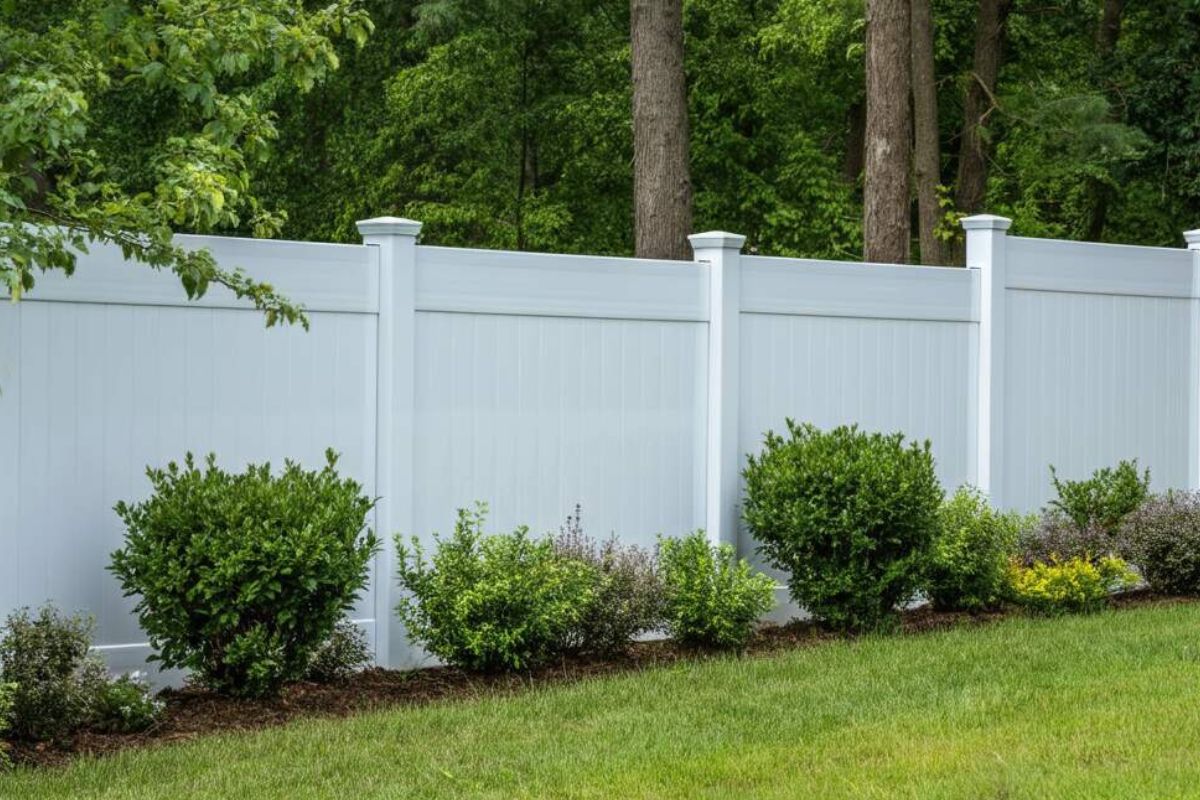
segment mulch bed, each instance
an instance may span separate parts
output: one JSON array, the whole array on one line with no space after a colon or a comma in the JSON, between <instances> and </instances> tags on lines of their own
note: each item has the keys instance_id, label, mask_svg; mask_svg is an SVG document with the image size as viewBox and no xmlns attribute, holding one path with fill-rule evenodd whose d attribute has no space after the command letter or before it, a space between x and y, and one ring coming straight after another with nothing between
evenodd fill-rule
<instances>
[{"instance_id":1,"label":"mulch bed","mask_svg":"<svg viewBox=\"0 0 1200 800\"><path fill-rule=\"evenodd\" d=\"M286 689L279 698L268 700L243 700L228 698L197 688L164 691L161 696L166 704L161 721L151 730L136 734L116 734L82 731L63 743L9 743L9 754L16 763L38 766L62 765L77 757L102 755L125 749L190 740L214 732L248 731L277 726L299 718L340 717L376 709L424 704L446 699L466 699L514 693L528 689L668 665L681 660L708 657L709 653L678 647L669 641L636 642L622 657L607 659L570 658L532 672L518 674L480 675L445 666L403 671L374 668L340 684L299 683ZM747 657L763 656L841 638L809 623L800 621L765 628L754 639L746 652ZM902 634L917 634L960 626L985 624L1010 616L1012 612L965 613L936 611L924 606L902 614ZM1147 592L1131 592L1115 599L1116 607L1190 602L1186 599L1155 596Z\"/></svg>"}]
</instances>

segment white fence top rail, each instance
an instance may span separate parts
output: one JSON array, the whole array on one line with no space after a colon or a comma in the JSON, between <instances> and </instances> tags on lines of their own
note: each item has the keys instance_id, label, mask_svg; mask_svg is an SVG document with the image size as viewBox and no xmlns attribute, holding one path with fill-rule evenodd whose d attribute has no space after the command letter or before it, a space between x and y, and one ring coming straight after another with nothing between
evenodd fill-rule
<instances>
[{"instance_id":1,"label":"white fence top rail","mask_svg":"<svg viewBox=\"0 0 1200 800\"><path fill-rule=\"evenodd\" d=\"M974 304L976 271L956 268L870 264L771 257L743 256L742 310L746 312L810 316L833 316L909 320L970 322L978 319Z\"/></svg>"},{"instance_id":2,"label":"white fence top rail","mask_svg":"<svg viewBox=\"0 0 1200 800\"><path fill-rule=\"evenodd\" d=\"M1195 287L1192 253L1185 249L1178 249L1007 237L1007 288L1016 289L1134 296L1188 298L1200 296Z\"/></svg>"},{"instance_id":3,"label":"white fence top rail","mask_svg":"<svg viewBox=\"0 0 1200 800\"><path fill-rule=\"evenodd\" d=\"M416 310L481 313L675 321L708 321L708 266L691 262L417 246Z\"/></svg>"}]
</instances>

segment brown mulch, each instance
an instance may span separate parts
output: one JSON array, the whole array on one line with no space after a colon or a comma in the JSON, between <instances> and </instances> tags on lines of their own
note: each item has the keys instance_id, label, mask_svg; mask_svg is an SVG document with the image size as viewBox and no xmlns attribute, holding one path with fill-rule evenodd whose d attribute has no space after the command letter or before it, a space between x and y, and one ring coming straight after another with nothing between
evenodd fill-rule
<instances>
[{"instance_id":1,"label":"brown mulch","mask_svg":"<svg viewBox=\"0 0 1200 800\"><path fill-rule=\"evenodd\" d=\"M191 740L215 732L248 731L281 725L296 719L316 717L340 717L376 709L513 693L533 688L658 667L682 660L709 657L710 653L682 648L669 641L636 642L624 656L608 659L569 658L526 674L480 675L445 666L405 671L371 668L340 684L299 683L286 689L280 697L269 700L230 699L196 687L165 691L160 695L166 704L161 721L150 731L134 734L117 734L83 731L61 744L9 742L9 754L16 763L40 766L62 765L77 757L102 755L125 749ZM749 657L768 655L840 638L808 622L798 621L764 628L752 641L746 653ZM902 634L918 634L966 625L982 625L1010 616L1013 612L938 612L927 606L904 612L901 623ZM1116 607L1193 602L1183 598L1155 596L1147 592L1131 592L1115 599Z\"/></svg>"}]
</instances>

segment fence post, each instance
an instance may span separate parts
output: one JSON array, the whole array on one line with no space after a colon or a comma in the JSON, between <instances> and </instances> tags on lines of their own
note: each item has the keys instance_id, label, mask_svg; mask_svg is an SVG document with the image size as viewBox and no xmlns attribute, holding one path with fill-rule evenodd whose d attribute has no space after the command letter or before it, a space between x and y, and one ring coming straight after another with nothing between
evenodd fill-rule
<instances>
[{"instance_id":1,"label":"fence post","mask_svg":"<svg viewBox=\"0 0 1200 800\"><path fill-rule=\"evenodd\" d=\"M1192 282L1190 304L1188 418L1188 488L1194 490L1200 489L1200 230L1191 230L1183 233L1192 257Z\"/></svg>"},{"instance_id":2,"label":"fence post","mask_svg":"<svg viewBox=\"0 0 1200 800\"><path fill-rule=\"evenodd\" d=\"M413 418L414 408L416 241L422 223L402 218L380 217L356 223L365 244L377 250L379 305L377 330L375 471L376 475L376 529L382 546L375 563L374 604L376 660L381 666L396 665L401 661L404 638L393 612L394 533L412 534L413 519Z\"/></svg>"},{"instance_id":3,"label":"fence post","mask_svg":"<svg viewBox=\"0 0 1200 800\"><path fill-rule=\"evenodd\" d=\"M708 265L709 276L708 391L706 446L706 529L710 540L716 543L727 542L737 547L740 474L739 432L741 269L741 249L745 241L745 236L719 231L689 235L695 262Z\"/></svg>"},{"instance_id":4,"label":"fence post","mask_svg":"<svg viewBox=\"0 0 1200 800\"><path fill-rule=\"evenodd\" d=\"M1007 231L1011 224L1011 219L990 215L977 215L964 218L961 222L966 234L966 266L979 271L978 316L978 350L976 356L976 400L973 412L976 434L975 439L974 484L988 495L995 506L1002 507L1005 501L1005 488L1003 484L1005 410L1004 405L1005 381Z\"/></svg>"}]
</instances>

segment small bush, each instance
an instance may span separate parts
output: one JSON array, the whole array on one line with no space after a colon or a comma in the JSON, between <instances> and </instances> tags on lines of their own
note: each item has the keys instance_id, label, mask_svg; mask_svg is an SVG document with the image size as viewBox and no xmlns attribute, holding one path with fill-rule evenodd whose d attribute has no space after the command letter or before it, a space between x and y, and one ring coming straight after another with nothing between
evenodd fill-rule
<instances>
[{"instance_id":1,"label":"small bush","mask_svg":"<svg viewBox=\"0 0 1200 800\"><path fill-rule=\"evenodd\" d=\"M1060 511L1055 509L1044 512L1035 524L1022 530L1018 546L1018 560L1026 567L1039 562L1066 561L1078 558L1094 562L1108 556L1121 557L1127 549L1119 532L1115 535L1094 521L1081 526Z\"/></svg>"},{"instance_id":2,"label":"small bush","mask_svg":"<svg viewBox=\"0 0 1200 800\"><path fill-rule=\"evenodd\" d=\"M1127 540L1129 556L1153 590L1169 594L1200 595L1200 492L1171 492L1151 498L1127 518L1123 527L1123 538Z\"/></svg>"},{"instance_id":3,"label":"small bush","mask_svg":"<svg viewBox=\"0 0 1200 800\"><path fill-rule=\"evenodd\" d=\"M373 661L374 656L365 633L361 627L347 620L341 620L336 625L328 638L313 652L306 675L307 679L319 683L333 683L345 681L363 669Z\"/></svg>"},{"instance_id":4,"label":"small bush","mask_svg":"<svg viewBox=\"0 0 1200 800\"><path fill-rule=\"evenodd\" d=\"M594 580L591 590L591 599L576 625L570 630L566 644L567 649L598 655L613 655L624 651L634 638L661 625L663 620L663 587L658 575L654 553L633 545L624 545L614 537L598 542L586 536L582 529L579 507L554 540L555 551L560 558L575 560L588 565Z\"/></svg>"},{"instance_id":5,"label":"small bush","mask_svg":"<svg viewBox=\"0 0 1200 800\"><path fill-rule=\"evenodd\" d=\"M912 597L927 568L937 528L937 516L943 494L936 477L929 443L905 445L903 434L867 434L854 427L840 427L827 432L788 420L788 438L768 432L762 454L750 457L745 473L746 493L744 516L769 563L790 573L789 586L792 597L818 619L839 629L875 628L890 619L897 604Z\"/></svg>"},{"instance_id":6,"label":"small bush","mask_svg":"<svg viewBox=\"0 0 1200 800\"><path fill-rule=\"evenodd\" d=\"M17 684L0 682L0 771L7 769L11 764L4 741L5 735L11 727L12 712Z\"/></svg>"},{"instance_id":7,"label":"small bush","mask_svg":"<svg viewBox=\"0 0 1200 800\"><path fill-rule=\"evenodd\" d=\"M940 609L973 611L993 608L1003 599L1009 562L1013 557L1020 533L1028 523L1020 514L996 512L979 491L970 487L962 487L941 508L939 515L939 532L931 556L924 588L934 605Z\"/></svg>"},{"instance_id":8,"label":"small bush","mask_svg":"<svg viewBox=\"0 0 1200 800\"><path fill-rule=\"evenodd\" d=\"M681 539L668 538L660 540L659 555L662 577L666 592L666 625L671 637L686 645L731 648L742 648L754 632L758 620L774 606L775 581L768 576L753 571L747 561L738 558L731 544L711 546L703 530Z\"/></svg>"},{"instance_id":9,"label":"small bush","mask_svg":"<svg viewBox=\"0 0 1200 800\"><path fill-rule=\"evenodd\" d=\"M1081 530L1095 524L1111 535L1115 535L1124 517L1138 508L1149 496L1150 473L1148 469L1139 475L1136 458L1132 461L1122 461L1114 468L1107 467L1094 471L1091 477L1085 480L1060 480L1054 467L1050 467L1052 481L1057 497L1049 502L1049 508L1061 512Z\"/></svg>"},{"instance_id":10,"label":"small bush","mask_svg":"<svg viewBox=\"0 0 1200 800\"><path fill-rule=\"evenodd\" d=\"M479 503L473 512L460 508L453 535L445 539L435 536L436 547L428 562L419 541L414 537L409 547L397 536L398 581L409 594L396 609L411 639L450 664L477 671L520 670L538 666L559 653L591 603L595 576L586 564L557 556L552 539L532 539L524 526L509 534L486 536L482 533L487 507Z\"/></svg>"},{"instance_id":11,"label":"small bush","mask_svg":"<svg viewBox=\"0 0 1200 800\"><path fill-rule=\"evenodd\" d=\"M309 472L289 460L280 476L272 476L269 465L251 466L238 475L219 470L212 455L200 470L189 453L182 468L176 464L146 471L155 493L149 500L133 505L119 503L115 509L127 527L125 546L113 554L111 568L128 596L137 596L137 615L163 665L189 668L201 681L217 691L240 696L268 696L306 673L313 652L326 638L366 584L377 538L365 526L373 504L356 482L337 476L335 455L328 450L325 468Z\"/></svg>"},{"instance_id":12,"label":"small bush","mask_svg":"<svg viewBox=\"0 0 1200 800\"><path fill-rule=\"evenodd\" d=\"M23 608L9 615L0 636L0 683L16 685L11 697L11 734L18 738L37 741L59 740L72 733L90 718L94 698L105 681L103 664L89 654L93 624L91 618L81 615L68 616L47 605L34 614Z\"/></svg>"},{"instance_id":13,"label":"small bush","mask_svg":"<svg viewBox=\"0 0 1200 800\"><path fill-rule=\"evenodd\" d=\"M164 707L164 703L153 696L140 673L132 673L104 683L98 687L93 703L89 727L102 732L123 733L135 733L147 730L157 723Z\"/></svg>"},{"instance_id":14,"label":"small bush","mask_svg":"<svg viewBox=\"0 0 1200 800\"><path fill-rule=\"evenodd\" d=\"M1112 593L1136 585L1138 578L1122 559L1106 555L1094 563L1083 558L1075 558L1065 561L1039 562L1027 567L1013 563L1009 575L1011 595L1014 602L1036 613L1049 614L1096 611L1107 604Z\"/></svg>"}]
</instances>

